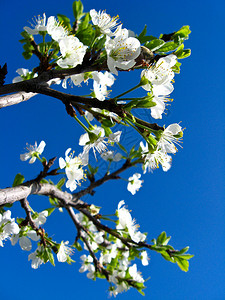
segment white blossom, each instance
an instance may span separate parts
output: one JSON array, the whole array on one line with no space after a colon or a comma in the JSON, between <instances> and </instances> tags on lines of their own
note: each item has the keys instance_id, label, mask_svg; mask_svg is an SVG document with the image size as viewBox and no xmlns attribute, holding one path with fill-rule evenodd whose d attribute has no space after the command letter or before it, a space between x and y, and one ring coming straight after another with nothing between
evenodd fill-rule
<instances>
[{"instance_id":1,"label":"white blossom","mask_svg":"<svg viewBox=\"0 0 225 300\"><path fill-rule=\"evenodd\" d=\"M183 132L182 134L182 129L180 125L176 123L169 125L163 132L157 145L158 149L160 149L166 153L173 153L173 154L177 152L177 149L174 143L179 144L179 140L182 138Z\"/></svg>"},{"instance_id":2,"label":"white blossom","mask_svg":"<svg viewBox=\"0 0 225 300\"><path fill-rule=\"evenodd\" d=\"M110 87L113 85L115 79L113 75L107 71L104 73L95 71L91 73L92 77L94 81L93 85L95 97L99 100L103 102L108 95L109 91L107 91L107 86Z\"/></svg>"},{"instance_id":3,"label":"white blossom","mask_svg":"<svg viewBox=\"0 0 225 300\"><path fill-rule=\"evenodd\" d=\"M84 73L80 73L82 74L77 74L69 76L66 76L64 80L63 79L62 87L66 89L67 87L67 80L70 79L75 86L80 86L80 85L84 80L84 75L85 77Z\"/></svg>"},{"instance_id":4,"label":"white blossom","mask_svg":"<svg viewBox=\"0 0 225 300\"><path fill-rule=\"evenodd\" d=\"M145 174L147 170L151 173L154 169L158 168L159 163L162 165L163 171L167 171L170 169L172 161L172 159L168 154L161 150L157 150L152 153L150 153L148 149L147 142L145 147L141 141L140 145L142 149L142 156L144 159L143 169Z\"/></svg>"},{"instance_id":5,"label":"white blossom","mask_svg":"<svg viewBox=\"0 0 225 300\"><path fill-rule=\"evenodd\" d=\"M129 37L129 33L127 29L123 29L120 25L116 31L115 38L113 39L107 36L106 40L105 47L107 54L107 64L109 69L112 74L118 75L118 72L116 68L122 69L123 70L127 70L131 68L136 64L135 59L140 55L141 47L139 40L133 37Z\"/></svg>"},{"instance_id":6,"label":"white blossom","mask_svg":"<svg viewBox=\"0 0 225 300\"><path fill-rule=\"evenodd\" d=\"M149 264L148 260L149 262L149 258L147 252L148 251L142 251L141 254L141 259L142 265L146 266Z\"/></svg>"},{"instance_id":7,"label":"white blossom","mask_svg":"<svg viewBox=\"0 0 225 300\"><path fill-rule=\"evenodd\" d=\"M21 76L19 76L15 77L12 82L14 83L23 81L24 79L25 81L26 76L33 73L30 71L29 70L29 69L20 68L15 71ZM33 76L33 78L37 77L38 75L36 72Z\"/></svg>"},{"instance_id":8,"label":"white blossom","mask_svg":"<svg viewBox=\"0 0 225 300\"><path fill-rule=\"evenodd\" d=\"M83 170L81 166L82 165L82 161L80 157L73 157L73 153L69 154L71 152L71 148L68 148L65 153L65 158L64 160L61 156L59 159L59 165L61 169L65 168L65 172L68 179L66 183L66 187L73 191L77 188L77 184L78 185L80 180L83 179L84 174Z\"/></svg>"},{"instance_id":9,"label":"white blossom","mask_svg":"<svg viewBox=\"0 0 225 300\"><path fill-rule=\"evenodd\" d=\"M20 230L18 224L16 223L14 218L11 218L11 212L9 209L2 214L0 214L0 246L3 247L3 241L4 241L10 238L10 236L14 234L18 234Z\"/></svg>"},{"instance_id":10,"label":"white blossom","mask_svg":"<svg viewBox=\"0 0 225 300\"><path fill-rule=\"evenodd\" d=\"M144 280L140 274L141 273L137 271L137 266L135 263L133 266L129 267L129 273L133 279L134 280L137 282L142 283L144 282Z\"/></svg>"},{"instance_id":11,"label":"white blossom","mask_svg":"<svg viewBox=\"0 0 225 300\"><path fill-rule=\"evenodd\" d=\"M105 151L107 152L103 152L101 155L101 156L105 161L109 161L112 162L112 161L117 162L121 160L122 158L122 157L121 153L116 153L114 156L114 151Z\"/></svg>"},{"instance_id":12,"label":"white blossom","mask_svg":"<svg viewBox=\"0 0 225 300\"><path fill-rule=\"evenodd\" d=\"M62 56L57 62L58 65L63 68L74 67L75 67L79 64L82 64L84 56L88 47L84 45L80 42L78 38L71 35L63 38L59 40L59 45Z\"/></svg>"},{"instance_id":13,"label":"white blossom","mask_svg":"<svg viewBox=\"0 0 225 300\"><path fill-rule=\"evenodd\" d=\"M20 159L23 161L30 159L29 164L30 162L30 164L35 162L37 157L43 152L46 144L44 141L41 141L41 142L38 147L36 141L34 146L30 145L27 145L27 148L28 152L20 155Z\"/></svg>"},{"instance_id":14,"label":"white blossom","mask_svg":"<svg viewBox=\"0 0 225 300\"><path fill-rule=\"evenodd\" d=\"M100 153L105 151L107 148L106 143L107 145L107 142L105 136L105 132L103 128L101 127L95 127L92 131L91 129L91 133L93 133L93 137L96 136L93 141L90 141L90 136L88 133L82 134L79 140L79 144L80 146L84 146L82 156L81 154L81 159L86 163L88 162L89 152L92 148L96 159L96 150Z\"/></svg>"},{"instance_id":15,"label":"white blossom","mask_svg":"<svg viewBox=\"0 0 225 300\"><path fill-rule=\"evenodd\" d=\"M149 83L143 86L144 89L148 91L152 91L153 95L153 101L157 104L151 108L151 116L156 119L161 119L163 113L165 109L165 103L172 100L166 97L174 90L171 80L174 78L174 73L171 68L176 64L176 56L171 54L167 56L159 59L156 64L148 69L142 71L141 77L146 77L149 81Z\"/></svg>"},{"instance_id":16,"label":"white blossom","mask_svg":"<svg viewBox=\"0 0 225 300\"><path fill-rule=\"evenodd\" d=\"M66 37L68 35L68 31L62 26L60 24L55 18L56 17L52 16L48 18L46 29L48 33L52 38L53 39L58 42L62 39Z\"/></svg>"},{"instance_id":17,"label":"white blossom","mask_svg":"<svg viewBox=\"0 0 225 300\"><path fill-rule=\"evenodd\" d=\"M38 257L39 253L43 252L43 247L39 246L38 247L33 253L29 254L28 259L28 261L32 260L31 265L31 266L33 269L37 269L40 265L44 263L44 262L39 256Z\"/></svg>"},{"instance_id":18,"label":"white blossom","mask_svg":"<svg viewBox=\"0 0 225 300\"><path fill-rule=\"evenodd\" d=\"M34 28L33 29L29 27L27 27L27 26L23 28L27 33L31 35L35 35L39 34L39 32L45 31L47 30L46 23L46 16L44 12L43 17L42 17L39 15L38 17L34 17L33 22L34 22L34 26L33 24L30 25Z\"/></svg>"},{"instance_id":19,"label":"white blossom","mask_svg":"<svg viewBox=\"0 0 225 300\"><path fill-rule=\"evenodd\" d=\"M119 202L118 206L117 213L119 219L118 221L118 225L115 227L119 230L124 229L125 231L126 227L128 231L131 238L134 242L139 243L140 241L144 241L146 239L146 235L137 230L138 226L134 221L131 216L131 215L128 210L124 207L122 206L126 203L123 200Z\"/></svg>"},{"instance_id":20,"label":"white blossom","mask_svg":"<svg viewBox=\"0 0 225 300\"><path fill-rule=\"evenodd\" d=\"M101 264L106 263L111 263L112 259L116 257L118 252L117 247L117 246L118 245L114 244L106 248L107 252L103 254L101 251L101 255L99 261Z\"/></svg>"},{"instance_id":21,"label":"white blossom","mask_svg":"<svg viewBox=\"0 0 225 300\"><path fill-rule=\"evenodd\" d=\"M111 18L110 15L109 15L103 11L101 12L102 11L97 12L95 9L91 9L93 10L90 10L90 15L92 19L93 24L99 27L100 31L104 34L111 36L113 35L113 34L112 30L117 28L116 27L118 26L117 22L118 18L118 16Z\"/></svg>"},{"instance_id":22,"label":"white blossom","mask_svg":"<svg viewBox=\"0 0 225 300\"><path fill-rule=\"evenodd\" d=\"M70 242L66 241L65 243L62 241L59 248L57 255L57 258L59 262L66 262L69 256L70 257L73 253L73 251L70 247L66 246Z\"/></svg>"},{"instance_id":23,"label":"white blossom","mask_svg":"<svg viewBox=\"0 0 225 300\"><path fill-rule=\"evenodd\" d=\"M90 255L86 256L87 255L83 255L80 257L83 262L83 264L79 270L79 272L84 273L82 272L88 271L87 276L89 279L93 279L94 278L95 268L93 264L92 265L93 259Z\"/></svg>"},{"instance_id":24,"label":"white blossom","mask_svg":"<svg viewBox=\"0 0 225 300\"><path fill-rule=\"evenodd\" d=\"M134 174L134 175L128 178L128 184L127 188L129 192L130 191L133 196L139 189L142 185L143 180L140 180L141 174L137 173Z\"/></svg>"},{"instance_id":25,"label":"white blossom","mask_svg":"<svg viewBox=\"0 0 225 300\"><path fill-rule=\"evenodd\" d=\"M28 230L27 232L25 227L24 232L19 231L21 232L17 234L14 234L11 238L11 244L14 246L17 242L19 239L19 244L22 250L26 251L30 251L32 248L32 244L30 240L30 239L34 241L38 241L40 238L34 230ZM22 232L22 234L24 235L20 236Z\"/></svg>"},{"instance_id":26,"label":"white blossom","mask_svg":"<svg viewBox=\"0 0 225 300\"><path fill-rule=\"evenodd\" d=\"M156 63L156 64L147 69L142 71L141 76L141 77L145 76L150 82L149 84L142 86L145 90L150 91L152 90L152 86L156 88L158 86L162 87L163 86L167 86L171 93L173 89L171 82L170 84L171 81L174 77L174 73L171 68L176 64L176 56L172 54L171 54L167 56L159 59ZM162 93L154 93L160 95L165 95L165 94L166 93L160 94ZM168 95L168 91L166 94L167 95Z\"/></svg>"},{"instance_id":27,"label":"white blossom","mask_svg":"<svg viewBox=\"0 0 225 300\"><path fill-rule=\"evenodd\" d=\"M120 284L116 285L116 289L115 289L111 291L110 292L111 295L117 296L119 292L120 293L124 291L127 291L129 288L126 284L125 282L121 282Z\"/></svg>"},{"instance_id":28,"label":"white blossom","mask_svg":"<svg viewBox=\"0 0 225 300\"><path fill-rule=\"evenodd\" d=\"M119 143L121 137L122 131L117 131L117 132L109 134L109 137L108 138L110 143Z\"/></svg>"},{"instance_id":29,"label":"white blossom","mask_svg":"<svg viewBox=\"0 0 225 300\"><path fill-rule=\"evenodd\" d=\"M37 217L33 219L33 221L35 225L35 226L39 228L39 226L45 224L45 223L47 219L46 219L48 215L48 211L47 210L43 210L45 211L40 212Z\"/></svg>"}]
</instances>

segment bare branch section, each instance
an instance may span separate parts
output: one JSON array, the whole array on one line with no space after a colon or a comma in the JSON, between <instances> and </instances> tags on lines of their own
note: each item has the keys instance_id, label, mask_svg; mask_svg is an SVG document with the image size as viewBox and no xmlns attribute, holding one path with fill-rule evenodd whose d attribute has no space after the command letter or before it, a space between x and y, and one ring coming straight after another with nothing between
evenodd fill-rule
<instances>
[{"instance_id":1,"label":"bare branch section","mask_svg":"<svg viewBox=\"0 0 225 300\"><path fill-rule=\"evenodd\" d=\"M4 97L0 97L0 108L2 108L18 104L22 102L24 102L28 100L38 94L36 93L28 92L30 93L22 92L17 92L19 93L3 96Z\"/></svg>"},{"instance_id":2,"label":"bare branch section","mask_svg":"<svg viewBox=\"0 0 225 300\"><path fill-rule=\"evenodd\" d=\"M89 187L79 192L72 194L59 190L57 187L51 184L43 183L39 183L40 179L40 175L34 180L29 181L21 185L14 187L0 190L0 206L7 204L11 204L15 202L26 198L30 195L42 195L55 197L65 205L70 205L76 208L80 207L87 207L87 204L79 199L85 195L92 193L93 189L112 179L119 179L118 175L122 172L138 163L140 161L130 162L130 160L126 160L124 164L117 170L110 174L106 174L100 179L91 183Z\"/></svg>"},{"instance_id":3,"label":"bare branch section","mask_svg":"<svg viewBox=\"0 0 225 300\"><path fill-rule=\"evenodd\" d=\"M48 71L44 72L40 75L39 76L32 79L27 80L10 84L7 84L0 87L0 95L4 95L12 93L24 91L27 92L32 92L32 87L37 86L37 87L41 85L47 85L47 82L53 79L60 78L58 79L63 79L67 76L69 76L83 73L88 72L104 70L105 68L97 66L88 65L86 66L78 65L77 67L69 69L53 70Z\"/></svg>"},{"instance_id":4,"label":"bare branch section","mask_svg":"<svg viewBox=\"0 0 225 300\"><path fill-rule=\"evenodd\" d=\"M31 195L42 195L54 197L66 204L71 205L77 208L81 206L86 207L86 204L75 196L72 195L66 192L63 192L53 185L45 183L40 183L33 181L29 181L19 186L11 188L8 188L0 190L0 206L7 204L11 204L17 201L19 201Z\"/></svg>"}]
</instances>

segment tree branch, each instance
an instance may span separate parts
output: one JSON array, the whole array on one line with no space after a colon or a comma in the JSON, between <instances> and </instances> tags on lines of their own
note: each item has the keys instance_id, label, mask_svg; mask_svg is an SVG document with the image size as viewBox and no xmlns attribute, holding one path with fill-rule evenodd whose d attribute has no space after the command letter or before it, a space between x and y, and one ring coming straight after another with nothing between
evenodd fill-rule
<instances>
[{"instance_id":1,"label":"tree branch","mask_svg":"<svg viewBox=\"0 0 225 300\"><path fill-rule=\"evenodd\" d=\"M69 76L83 73L88 72L96 71L100 71L104 69L103 67L95 65L79 65L74 68L69 69L51 70L41 73L39 76L32 79L26 80L19 82L4 85L0 87L0 95L11 94L9 93L24 91L28 92L32 92L29 88L29 87L46 83L50 80L58 78L63 79L67 76Z\"/></svg>"},{"instance_id":2,"label":"tree branch","mask_svg":"<svg viewBox=\"0 0 225 300\"><path fill-rule=\"evenodd\" d=\"M118 179L121 177L117 176L124 171L138 163L139 163L139 161L131 162L128 158L123 165L117 170L110 174L107 173L100 179L91 183L90 186L83 190L79 192L72 194L78 198L80 198L87 194L92 194L93 189L112 179Z\"/></svg>"},{"instance_id":3,"label":"tree branch","mask_svg":"<svg viewBox=\"0 0 225 300\"><path fill-rule=\"evenodd\" d=\"M21 206L25 211L27 216L26 219L27 223L29 223L32 228L33 229L37 232L39 228L36 226L32 218L31 210L29 206L29 204L26 198L25 198L21 200L20 199L21 205Z\"/></svg>"},{"instance_id":4,"label":"tree branch","mask_svg":"<svg viewBox=\"0 0 225 300\"><path fill-rule=\"evenodd\" d=\"M6 203L11 204L17 201L19 201L31 195L41 195L50 196L59 200L78 209L80 207L87 207L87 204L81 200L74 196L66 192L64 192L60 190L55 186L47 183L39 183L35 181L29 181L21 185L14 187L0 190L0 206L4 206Z\"/></svg>"},{"instance_id":5,"label":"tree branch","mask_svg":"<svg viewBox=\"0 0 225 300\"><path fill-rule=\"evenodd\" d=\"M28 100L34 96L38 94L37 93L33 93L29 92L30 93L22 92L17 92L19 93L3 96L4 97L0 97L0 108L4 108L5 107L10 106L24 102Z\"/></svg>"}]
</instances>

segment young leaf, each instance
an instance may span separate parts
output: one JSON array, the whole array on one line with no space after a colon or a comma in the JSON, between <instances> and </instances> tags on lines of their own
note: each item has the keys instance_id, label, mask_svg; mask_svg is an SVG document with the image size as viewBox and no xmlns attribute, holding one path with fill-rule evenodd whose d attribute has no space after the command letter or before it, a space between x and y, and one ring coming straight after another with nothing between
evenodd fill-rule
<instances>
[{"instance_id":1,"label":"young leaf","mask_svg":"<svg viewBox=\"0 0 225 300\"><path fill-rule=\"evenodd\" d=\"M48 212L48 216L50 216L55 209L55 208L56 207L52 208L44 209Z\"/></svg>"},{"instance_id":2,"label":"young leaf","mask_svg":"<svg viewBox=\"0 0 225 300\"><path fill-rule=\"evenodd\" d=\"M177 263L181 270L187 272L189 268L189 262L186 260L178 257L174 257L174 261Z\"/></svg>"},{"instance_id":3,"label":"young leaf","mask_svg":"<svg viewBox=\"0 0 225 300\"><path fill-rule=\"evenodd\" d=\"M15 187L23 183L25 178L24 177L24 176L19 173L15 176L15 178L12 186Z\"/></svg>"},{"instance_id":4,"label":"young leaf","mask_svg":"<svg viewBox=\"0 0 225 300\"><path fill-rule=\"evenodd\" d=\"M150 49L151 51L155 51L157 50L165 44L166 43L162 40L158 39L154 39L151 41L146 43L145 46L146 47Z\"/></svg>"},{"instance_id":5,"label":"young leaf","mask_svg":"<svg viewBox=\"0 0 225 300\"><path fill-rule=\"evenodd\" d=\"M73 11L76 21L80 20L84 14L83 11L83 5L81 1L80 0L78 1L74 1L72 5L73 9Z\"/></svg>"},{"instance_id":6,"label":"young leaf","mask_svg":"<svg viewBox=\"0 0 225 300\"><path fill-rule=\"evenodd\" d=\"M174 51L179 45L176 43L172 42L168 42L166 43L160 47L160 48L156 51L161 53L163 52L167 52Z\"/></svg>"},{"instance_id":7,"label":"young leaf","mask_svg":"<svg viewBox=\"0 0 225 300\"><path fill-rule=\"evenodd\" d=\"M164 231L158 236L157 241L157 245L163 245L164 241L165 242L167 238L165 231Z\"/></svg>"},{"instance_id":8,"label":"young leaf","mask_svg":"<svg viewBox=\"0 0 225 300\"><path fill-rule=\"evenodd\" d=\"M185 39L188 39L190 32L191 34L190 28L187 24L186 26L184 26L176 32L173 34L173 38L176 39L177 37Z\"/></svg>"},{"instance_id":9,"label":"young leaf","mask_svg":"<svg viewBox=\"0 0 225 300\"><path fill-rule=\"evenodd\" d=\"M146 35L147 31L147 25L145 25L144 29L142 31L139 35L138 37L137 37L141 44L142 42L143 44L143 40Z\"/></svg>"},{"instance_id":10,"label":"young leaf","mask_svg":"<svg viewBox=\"0 0 225 300\"><path fill-rule=\"evenodd\" d=\"M52 253L51 249L47 248L45 249L48 259L53 266L55 266L54 259L54 257Z\"/></svg>"},{"instance_id":11,"label":"young leaf","mask_svg":"<svg viewBox=\"0 0 225 300\"><path fill-rule=\"evenodd\" d=\"M57 188L60 189L61 189L61 188L64 184L66 180L66 178L61 178L60 180L56 185Z\"/></svg>"}]
</instances>

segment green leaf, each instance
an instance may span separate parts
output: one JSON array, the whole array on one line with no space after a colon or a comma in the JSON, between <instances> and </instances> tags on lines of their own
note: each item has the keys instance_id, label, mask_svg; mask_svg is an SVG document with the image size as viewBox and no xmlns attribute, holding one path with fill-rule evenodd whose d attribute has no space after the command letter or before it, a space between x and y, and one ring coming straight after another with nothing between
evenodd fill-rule
<instances>
[{"instance_id":1,"label":"green leaf","mask_svg":"<svg viewBox=\"0 0 225 300\"><path fill-rule=\"evenodd\" d=\"M74 1L72 5L73 8L73 12L76 20L80 20L84 14L83 11L83 5L81 1L80 0L78 1Z\"/></svg>"},{"instance_id":2,"label":"green leaf","mask_svg":"<svg viewBox=\"0 0 225 300\"><path fill-rule=\"evenodd\" d=\"M184 26L176 32L173 34L173 38L175 39L179 37L179 38L188 39L190 32L191 34L190 27L187 25Z\"/></svg>"},{"instance_id":3,"label":"green leaf","mask_svg":"<svg viewBox=\"0 0 225 300\"><path fill-rule=\"evenodd\" d=\"M161 47L156 51L158 52L168 52L173 51L178 48L179 44L172 42L168 42L166 43Z\"/></svg>"},{"instance_id":4,"label":"green leaf","mask_svg":"<svg viewBox=\"0 0 225 300\"><path fill-rule=\"evenodd\" d=\"M111 127L115 126L115 123L113 122L109 119L103 119L102 118L101 123L104 127Z\"/></svg>"},{"instance_id":5,"label":"green leaf","mask_svg":"<svg viewBox=\"0 0 225 300\"><path fill-rule=\"evenodd\" d=\"M177 252L177 254L182 254L186 253L189 249L188 245L187 247L184 248Z\"/></svg>"},{"instance_id":6,"label":"green leaf","mask_svg":"<svg viewBox=\"0 0 225 300\"><path fill-rule=\"evenodd\" d=\"M107 127L102 124L102 128L104 128L105 132L105 136L108 137L112 132L112 130L108 127Z\"/></svg>"},{"instance_id":7,"label":"green leaf","mask_svg":"<svg viewBox=\"0 0 225 300\"><path fill-rule=\"evenodd\" d=\"M146 47L150 49L151 51L155 51L157 50L165 44L165 42L163 40L159 39L154 39L151 41L146 43L145 46Z\"/></svg>"},{"instance_id":8,"label":"green leaf","mask_svg":"<svg viewBox=\"0 0 225 300\"><path fill-rule=\"evenodd\" d=\"M177 263L181 270L187 272L189 268L189 262L186 260L178 257L174 257L174 261Z\"/></svg>"},{"instance_id":9,"label":"green leaf","mask_svg":"<svg viewBox=\"0 0 225 300\"><path fill-rule=\"evenodd\" d=\"M147 30L147 25L145 25L144 29L142 31L139 35L138 38L141 43L142 43L142 39L146 36Z\"/></svg>"},{"instance_id":10,"label":"green leaf","mask_svg":"<svg viewBox=\"0 0 225 300\"><path fill-rule=\"evenodd\" d=\"M137 289L138 292L143 296L145 296L145 294L141 289Z\"/></svg>"},{"instance_id":11,"label":"green leaf","mask_svg":"<svg viewBox=\"0 0 225 300\"><path fill-rule=\"evenodd\" d=\"M119 143L117 143L117 144L122 151L126 153L127 153L127 151L123 145Z\"/></svg>"},{"instance_id":12,"label":"green leaf","mask_svg":"<svg viewBox=\"0 0 225 300\"><path fill-rule=\"evenodd\" d=\"M41 179L40 183L49 183L48 180L47 180L43 178L44 179Z\"/></svg>"},{"instance_id":13,"label":"green leaf","mask_svg":"<svg viewBox=\"0 0 225 300\"><path fill-rule=\"evenodd\" d=\"M52 208L44 209L48 212L48 216L50 216L55 209L55 208L56 207Z\"/></svg>"},{"instance_id":14,"label":"green leaf","mask_svg":"<svg viewBox=\"0 0 225 300\"><path fill-rule=\"evenodd\" d=\"M154 101L150 100L142 100L138 101L135 108L150 108L156 106L156 103Z\"/></svg>"},{"instance_id":15,"label":"green leaf","mask_svg":"<svg viewBox=\"0 0 225 300\"><path fill-rule=\"evenodd\" d=\"M157 245L163 245L164 241L166 241L167 238L166 233L164 230L158 237L157 240Z\"/></svg>"},{"instance_id":16,"label":"green leaf","mask_svg":"<svg viewBox=\"0 0 225 300\"><path fill-rule=\"evenodd\" d=\"M180 69L181 63L177 62L172 68L172 69L174 72L179 74L180 73Z\"/></svg>"},{"instance_id":17,"label":"green leaf","mask_svg":"<svg viewBox=\"0 0 225 300\"><path fill-rule=\"evenodd\" d=\"M77 31L76 36L84 45L91 46L93 42L95 35L95 33L91 25L89 23L90 27L89 25L86 29Z\"/></svg>"},{"instance_id":18,"label":"green leaf","mask_svg":"<svg viewBox=\"0 0 225 300\"><path fill-rule=\"evenodd\" d=\"M152 40L157 39L156 37L152 36L146 36L147 30L147 26L146 24L144 28L137 38L139 40L141 44L148 42Z\"/></svg>"},{"instance_id":19,"label":"green leaf","mask_svg":"<svg viewBox=\"0 0 225 300\"><path fill-rule=\"evenodd\" d=\"M167 245L169 241L171 238L172 237L167 237L163 244L163 245Z\"/></svg>"},{"instance_id":20,"label":"green leaf","mask_svg":"<svg viewBox=\"0 0 225 300\"><path fill-rule=\"evenodd\" d=\"M78 251L82 251L83 249L79 242L75 242L73 245Z\"/></svg>"},{"instance_id":21,"label":"green leaf","mask_svg":"<svg viewBox=\"0 0 225 300\"><path fill-rule=\"evenodd\" d=\"M56 185L57 188L61 190L61 189L64 184L66 180L66 178L61 178L57 184Z\"/></svg>"},{"instance_id":22,"label":"green leaf","mask_svg":"<svg viewBox=\"0 0 225 300\"><path fill-rule=\"evenodd\" d=\"M188 260L194 257L194 255L189 254L185 254L181 255L176 253L172 255L175 257L178 257L185 260Z\"/></svg>"},{"instance_id":23,"label":"green leaf","mask_svg":"<svg viewBox=\"0 0 225 300\"><path fill-rule=\"evenodd\" d=\"M27 60L31 58L33 54L32 52L28 52L24 51L22 54L25 59Z\"/></svg>"},{"instance_id":24,"label":"green leaf","mask_svg":"<svg viewBox=\"0 0 225 300\"><path fill-rule=\"evenodd\" d=\"M27 31L23 31L22 33L21 31L21 36L26 40L30 40L32 37L32 35L28 34L28 32Z\"/></svg>"},{"instance_id":25,"label":"green leaf","mask_svg":"<svg viewBox=\"0 0 225 300\"><path fill-rule=\"evenodd\" d=\"M105 44L106 38L105 34L104 36L97 38L95 43L94 45L94 49L97 51L102 49L102 47L103 49Z\"/></svg>"},{"instance_id":26,"label":"green leaf","mask_svg":"<svg viewBox=\"0 0 225 300\"><path fill-rule=\"evenodd\" d=\"M186 49L181 52L183 53L179 53L178 56L176 52L175 54L176 54L178 59L183 59L189 57L191 54L191 49Z\"/></svg>"},{"instance_id":27,"label":"green leaf","mask_svg":"<svg viewBox=\"0 0 225 300\"><path fill-rule=\"evenodd\" d=\"M54 257L50 248L45 248L44 254L45 262L47 262L49 260L52 265L55 266L54 259Z\"/></svg>"},{"instance_id":28,"label":"green leaf","mask_svg":"<svg viewBox=\"0 0 225 300\"><path fill-rule=\"evenodd\" d=\"M91 26L89 23L91 19L90 14L88 13L86 13L84 18L83 18L79 24L79 26L77 32L80 31L87 29L90 25Z\"/></svg>"},{"instance_id":29,"label":"green leaf","mask_svg":"<svg viewBox=\"0 0 225 300\"><path fill-rule=\"evenodd\" d=\"M166 260L172 262L173 262L173 261L170 256L166 251L165 251L161 253L162 257Z\"/></svg>"},{"instance_id":30,"label":"green leaf","mask_svg":"<svg viewBox=\"0 0 225 300\"><path fill-rule=\"evenodd\" d=\"M64 15L60 14L57 14L58 19L60 23L70 31L71 29L70 19Z\"/></svg>"},{"instance_id":31,"label":"green leaf","mask_svg":"<svg viewBox=\"0 0 225 300\"><path fill-rule=\"evenodd\" d=\"M18 173L15 177L12 187L15 187L23 183L25 178L24 177L22 174Z\"/></svg>"},{"instance_id":32,"label":"green leaf","mask_svg":"<svg viewBox=\"0 0 225 300\"><path fill-rule=\"evenodd\" d=\"M27 43L23 45L23 49L28 52L32 52L34 49L34 47L29 43Z\"/></svg>"},{"instance_id":33,"label":"green leaf","mask_svg":"<svg viewBox=\"0 0 225 300\"><path fill-rule=\"evenodd\" d=\"M50 195L49 200L50 204L53 206L57 206L58 208L59 203L57 198L52 198Z\"/></svg>"},{"instance_id":34,"label":"green leaf","mask_svg":"<svg viewBox=\"0 0 225 300\"><path fill-rule=\"evenodd\" d=\"M89 164L88 163L88 168L91 174L94 175L98 172L99 167L93 168L95 167L93 167Z\"/></svg>"}]
</instances>

